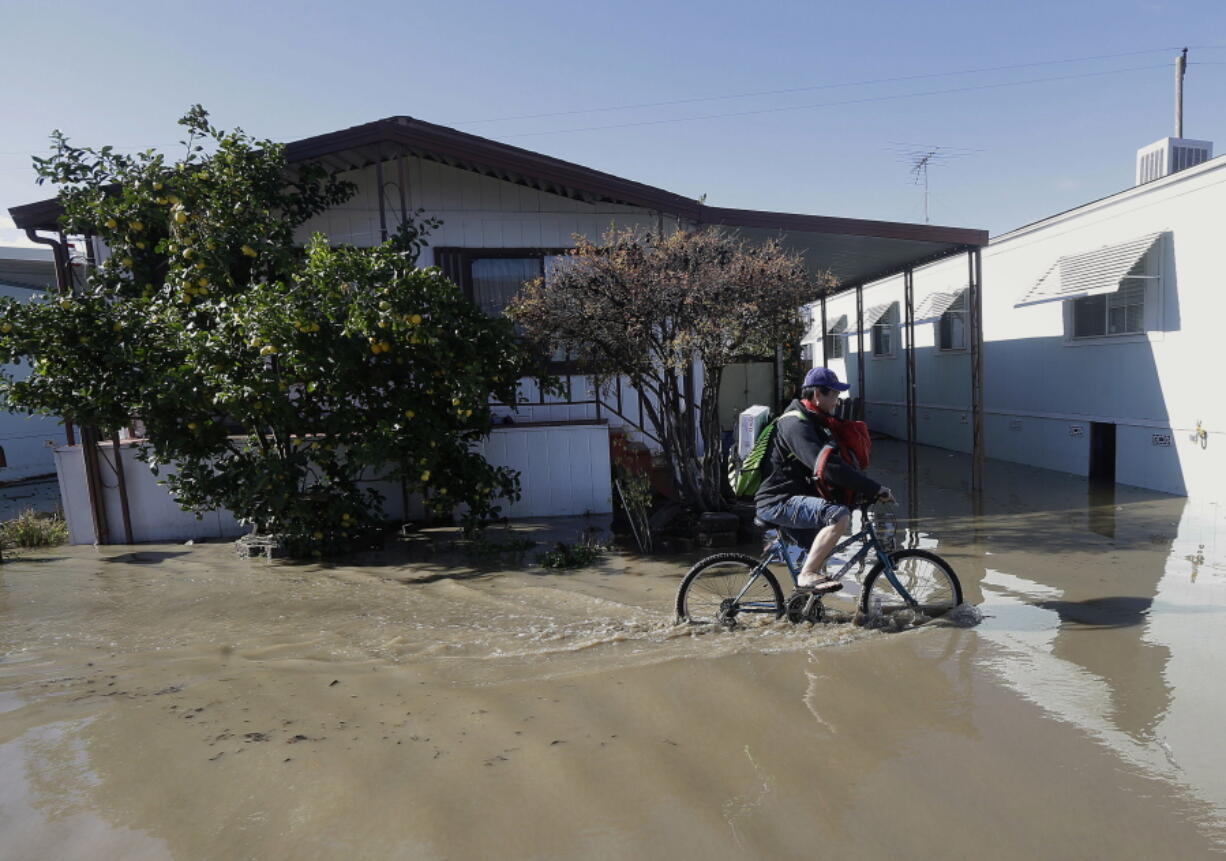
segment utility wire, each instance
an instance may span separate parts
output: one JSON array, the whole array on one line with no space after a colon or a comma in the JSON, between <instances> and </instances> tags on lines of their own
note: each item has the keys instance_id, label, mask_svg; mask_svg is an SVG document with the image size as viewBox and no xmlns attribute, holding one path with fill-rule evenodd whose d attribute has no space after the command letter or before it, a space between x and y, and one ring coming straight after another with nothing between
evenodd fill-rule
<instances>
[{"instance_id":1,"label":"utility wire","mask_svg":"<svg viewBox=\"0 0 1226 861\"><path fill-rule=\"evenodd\" d=\"M1180 50L1179 46L1136 51L978 68L965 70L912 75L769 90L622 105L531 114L513 115L477 120L451 121L451 125L460 126L528 119L536 119L667 106L724 100L728 100L880 84L993 72L1134 56ZM1220 46L1203 46L1194 50L1203 50Z\"/></svg>"},{"instance_id":2,"label":"utility wire","mask_svg":"<svg viewBox=\"0 0 1226 861\"><path fill-rule=\"evenodd\" d=\"M647 126L694 121L738 117L843 106L976 91L1093 77L1162 68L1167 68L1168 64L1144 66L999 83L967 86L900 94L878 96L776 108L765 108L743 111L612 124L501 135L500 138L513 138Z\"/></svg>"}]
</instances>

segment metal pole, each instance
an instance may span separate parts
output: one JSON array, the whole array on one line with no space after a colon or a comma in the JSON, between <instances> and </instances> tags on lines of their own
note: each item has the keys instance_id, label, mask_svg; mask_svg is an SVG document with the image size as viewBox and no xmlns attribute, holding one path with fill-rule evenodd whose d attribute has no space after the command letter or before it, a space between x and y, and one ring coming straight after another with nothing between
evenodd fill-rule
<instances>
[{"instance_id":1,"label":"metal pole","mask_svg":"<svg viewBox=\"0 0 1226 861\"><path fill-rule=\"evenodd\" d=\"M1183 82L1186 69L1188 48L1184 48L1181 53L1176 59L1175 88L1175 138L1183 138Z\"/></svg>"},{"instance_id":2,"label":"metal pole","mask_svg":"<svg viewBox=\"0 0 1226 861\"><path fill-rule=\"evenodd\" d=\"M384 180L382 154L379 152L375 167L381 242L385 242L388 238L384 197Z\"/></svg>"},{"instance_id":3,"label":"metal pole","mask_svg":"<svg viewBox=\"0 0 1226 861\"><path fill-rule=\"evenodd\" d=\"M907 269L904 273L904 289L905 309L904 316L906 395L906 430L908 446L908 463L914 460L917 441L916 410L917 403L916 390L915 338L914 329L914 279L913 270Z\"/></svg>"},{"instance_id":4,"label":"metal pole","mask_svg":"<svg viewBox=\"0 0 1226 861\"><path fill-rule=\"evenodd\" d=\"M862 285L856 284L856 293L857 335L857 371L858 377L857 382L860 389L859 408L853 418L863 420L866 410L865 405L867 394L865 375L863 316L863 304Z\"/></svg>"},{"instance_id":5,"label":"metal pole","mask_svg":"<svg viewBox=\"0 0 1226 861\"><path fill-rule=\"evenodd\" d=\"M821 330L822 360L822 366L827 367L829 360L827 346L827 305L826 296L823 294L820 300L821 316Z\"/></svg>"},{"instance_id":6,"label":"metal pole","mask_svg":"<svg viewBox=\"0 0 1226 861\"><path fill-rule=\"evenodd\" d=\"M103 545L111 543L102 493L102 485L98 462L97 431L91 427L81 427L83 464L90 503L91 518L96 544Z\"/></svg>"},{"instance_id":7,"label":"metal pole","mask_svg":"<svg viewBox=\"0 0 1226 861\"><path fill-rule=\"evenodd\" d=\"M908 268L904 273L904 292L905 306L904 317L906 393L907 484L909 531L912 542L911 546L915 546L916 535L915 531L918 515L918 451L916 377L914 319L914 271Z\"/></svg>"},{"instance_id":8,"label":"metal pole","mask_svg":"<svg viewBox=\"0 0 1226 861\"><path fill-rule=\"evenodd\" d=\"M401 225L408 223L407 188L407 182L405 164L405 155L403 151L397 160L399 196L401 219Z\"/></svg>"},{"instance_id":9,"label":"metal pole","mask_svg":"<svg viewBox=\"0 0 1226 861\"><path fill-rule=\"evenodd\" d=\"M125 538L125 544L134 544L133 534L124 470L122 462L122 452L118 432L113 432L111 436L112 448L115 460L115 469L121 507L121 514Z\"/></svg>"},{"instance_id":10,"label":"metal pole","mask_svg":"<svg viewBox=\"0 0 1226 861\"><path fill-rule=\"evenodd\" d=\"M976 493L982 492L985 461L983 430L983 334L981 268L981 252L976 248L968 252L969 283L968 288L971 341L972 460L972 490Z\"/></svg>"}]
</instances>

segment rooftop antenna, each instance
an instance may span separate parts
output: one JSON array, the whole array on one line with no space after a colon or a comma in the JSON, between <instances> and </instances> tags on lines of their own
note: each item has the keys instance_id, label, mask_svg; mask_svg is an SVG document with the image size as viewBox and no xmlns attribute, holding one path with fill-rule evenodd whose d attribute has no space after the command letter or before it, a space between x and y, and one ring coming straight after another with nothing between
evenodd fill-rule
<instances>
[{"instance_id":1,"label":"rooftop antenna","mask_svg":"<svg viewBox=\"0 0 1226 861\"><path fill-rule=\"evenodd\" d=\"M1184 47L1175 62L1175 138L1183 138L1183 82L1186 70L1188 49Z\"/></svg>"},{"instance_id":2,"label":"rooftop antenna","mask_svg":"<svg viewBox=\"0 0 1226 861\"><path fill-rule=\"evenodd\" d=\"M923 205L924 223L929 223L929 192L928 171L930 165L941 148L937 147L925 153L913 155L911 172L916 176L915 183L918 184L922 181L924 191L923 198Z\"/></svg>"},{"instance_id":3,"label":"rooftop antenna","mask_svg":"<svg viewBox=\"0 0 1226 861\"><path fill-rule=\"evenodd\" d=\"M903 161L909 166L909 171L914 177L914 184L924 186L923 205L924 223L929 223L929 170L951 160L979 154L983 150L976 148L954 146L900 142L891 142L887 149L892 150L898 160Z\"/></svg>"}]
</instances>

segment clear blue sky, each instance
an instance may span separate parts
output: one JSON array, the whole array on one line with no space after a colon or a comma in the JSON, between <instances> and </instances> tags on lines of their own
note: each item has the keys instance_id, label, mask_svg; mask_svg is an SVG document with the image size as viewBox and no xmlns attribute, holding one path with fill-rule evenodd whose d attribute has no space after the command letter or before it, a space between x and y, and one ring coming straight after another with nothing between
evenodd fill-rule
<instances>
[{"instance_id":1,"label":"clear blue sky","mask_svg":"<svg viewBox=\"0 0 1226 861\"><path fill-rule=\"evenodd\" d=\"M1137 148L1173 132L1173 61L1179 47L1191 48L1185 91L1185 136L1214 140L1216 153L1226 153L1226 8L1222 0L1161 0L857 2L515 2L282 2L19 2L0 0L0 51L8 78L0 121L0 244L17 241L6 208L51 195L34 184L28 154L45 149L49 130L61 127L76 143L125 147L172 146L179 137L175 121L191 103L203 103L221 127L241 126L257 136L289 141L400 113L447 125L725 206L902 221L923 221L922 192L911 174L908 153L933 145L960 156L937 161L930 174L932 223L985 228L994 234L1129 187Z\"/></svg>"}]
</instances>

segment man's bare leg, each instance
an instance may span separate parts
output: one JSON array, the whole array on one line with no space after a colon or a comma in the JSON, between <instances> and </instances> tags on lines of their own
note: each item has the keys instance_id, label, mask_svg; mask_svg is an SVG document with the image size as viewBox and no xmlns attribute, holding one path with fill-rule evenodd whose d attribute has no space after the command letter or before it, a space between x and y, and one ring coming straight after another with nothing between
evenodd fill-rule
<instances>
[{"instance_id":1,"label":"man's bare leg","mask_svg":"<svg viewBox=\"0 0 1226 861\"><path fill-rule=\"evenodd\" d=\"M849 526L850 515L845 515L833 523L823 528L818 534L812 544L798 578L798 586L810 587L821 578L824 564L838 542L845 534Z\"/></svg>"}]
</instances>

